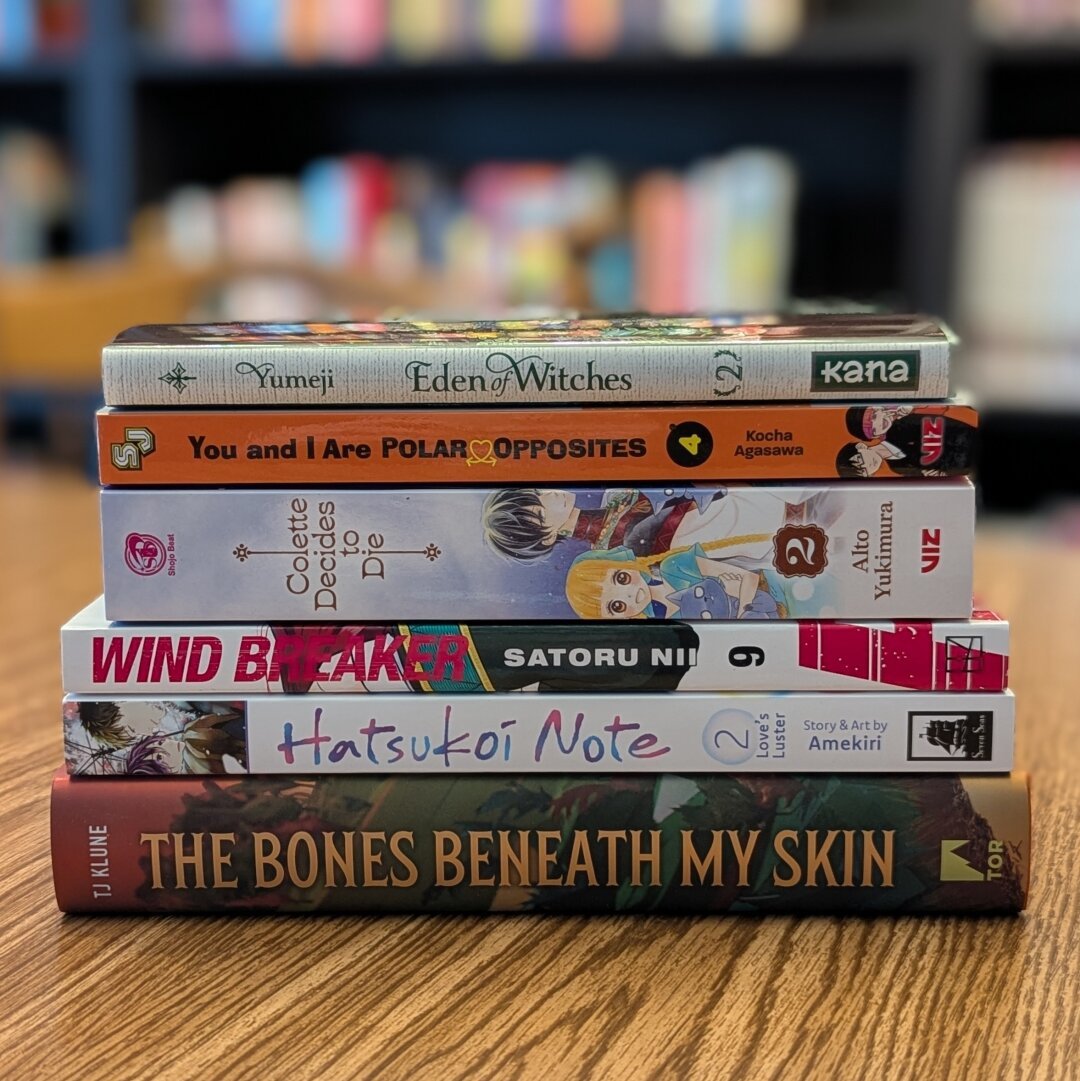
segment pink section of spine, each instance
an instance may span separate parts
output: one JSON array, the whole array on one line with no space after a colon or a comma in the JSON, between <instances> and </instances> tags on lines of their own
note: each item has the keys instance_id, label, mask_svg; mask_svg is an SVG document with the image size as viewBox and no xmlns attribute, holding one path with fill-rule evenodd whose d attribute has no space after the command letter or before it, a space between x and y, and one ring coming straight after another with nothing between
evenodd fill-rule
<instances>
[{"instance_id":1,"label":"pink section of spine","mask_svg":"<svg viewBox=\"0 0 1080 1081\"><path fill-rule=\"evenodd\" d=\"M982 650L980 637L951 638L944 642L935 642L931 623L900 623L888 630L853 624L805 622L799 627L799 664L803 667L904 688L957 691L999 690L1006 686L1008 657Z\"/></svg>"}]
</instances>

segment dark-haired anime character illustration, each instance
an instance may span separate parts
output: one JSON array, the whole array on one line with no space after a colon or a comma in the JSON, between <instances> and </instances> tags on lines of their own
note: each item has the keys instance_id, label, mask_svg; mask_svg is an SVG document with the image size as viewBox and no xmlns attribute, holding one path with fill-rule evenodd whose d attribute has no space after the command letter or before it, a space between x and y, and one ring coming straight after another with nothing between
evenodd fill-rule
<instances>
[{"instance_id":1,"label":"dark-haired anime character illustration","mask_svg":"<svg viewBox=\"0 0 1080 1081\"><path fill-rule=\"evenodd\" d=\"M486 498L482 511L484 535L488 544L502 555L517 560L528 561L546 558L561 539L581 540L595 550L623 545L628 530L653 514L653 505L649 498L636 489L616 489L605 491L600 509L592 510L578 507L575 493L560 489L507 488L494 491Z\"/></svg>"},{"instance_id":2,"label":"dark-haired anime character illustration","mask_svg":"<svg viewBox=\"0 0 1080 1081\"><path fill-rule=\"evenodd\" d=\"M69 701L64 706L65 757L70 772L78 774L152 776L175 774L222 774L247 770L245 718L242 711L225 702L136 701L117 702Z\"/></svg>"},{"instance_id":3,"label":"dark-haired anime character illustration","mask_svg":"<svg viewBox=\"0 0 1080 1081\"><path fill-rule=\"evenodd\" d=\"M881 407L854 407L848 410L845 419L846 427L857 441L843 445L837 457L836 466L838 477L863 478L873 476L884 468L897 476L949 476L964 470L972 460L976 430L973 426L933 408L914 408L910 406L885 406Z\"/></svg>"},{"instance_id":4,"label":"dark-haired anime character illustration","mask_svg":"<svg viewBox=\"0 0 1080 1081\"><path fill-rule=\"evenodd\" d=\"M597 511L578 508L573 491L514 488L494 491L485 502L482 513L485 539L498 553L523 562L543 558L562 540L583 540L593 552L625 548L637 557L660 556L701 543L707 546L722 542L728 559L737 557L741 566L757 569L770 562L774 535L783 524L813 522L826 527L836 516L828 493L808 493L793 502L762 488L708 488L671 492L655 509L649 496L634 488L604 492L603 507Z\"/></svg>"}]
</instances>

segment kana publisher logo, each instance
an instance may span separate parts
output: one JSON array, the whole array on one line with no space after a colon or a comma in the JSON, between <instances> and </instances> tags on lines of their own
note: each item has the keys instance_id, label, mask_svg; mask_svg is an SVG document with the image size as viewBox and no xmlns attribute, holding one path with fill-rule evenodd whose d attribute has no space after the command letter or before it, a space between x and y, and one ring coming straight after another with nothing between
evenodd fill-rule
<instances>
[{"instance_id":1,"label":"kana publisher logo","mask_svg":"<svg viewBox=\"0 0 1080 1081\"><path fill-rule=\"evenodd\" d=\"M160 572L166 564L166 548L162 541L154 535L135 533L128 533L124 545L124 560L129 569L141 576L151 576Z\"/></svg>"},{"instance_id":2,"label":"kana publisher logo","mask_svg":"<svg viewBox=\"0 0 1080 1081\"><path fill-rule=\"evenodd\" d=\"M993 715L991 711L946 712L913 711L908 713L908 761L989 761L992 756Z\"/></svg>"}]
</instances>

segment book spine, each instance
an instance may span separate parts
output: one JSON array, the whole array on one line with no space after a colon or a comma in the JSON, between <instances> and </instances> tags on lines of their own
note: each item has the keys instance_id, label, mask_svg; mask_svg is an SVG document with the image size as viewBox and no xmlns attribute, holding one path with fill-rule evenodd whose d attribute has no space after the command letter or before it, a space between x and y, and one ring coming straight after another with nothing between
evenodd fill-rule
<instances>
[{"instance_id":1,"label":"book spine","mask_svg":"<svg viewBox=\"0 0 1080 1081\"><path fill-rule=\"evenodd\" d=\"M931 483L823 484L720 488L570 489L234 489L199 490L105 489L101 496L105 613L111 621L327 620L416 622L500 619L672 619L711 620L971 618L974 490L966 479Z\"/></svg>"},{"instance_id":2,"label":"book spine","mask_svg":"<svg viewBox=\"0 0 1080 1081\"><path fill-rule=\"evenodd\" d=\"M146 696L99 700L70 696L64 700L65 759L70 773L98 776L228 773L288 774L608 772L618 774L669 770L695 772L1004 772L1013 766L1013 695L930 695L913 692L820 694L781 694L594 695L464 695L452 696L362 695L253 696L246 699L159 700Z\"/></svg>"},{"instance_id":3,"label":"book spine","mask_svg":"<svg viewBox=\"0 0 1080 1081\"><path fill-rule=\"evenodd\" d=\"M640 403L672 400L697 403L778 401L939 399L948 396L949 346L947 342L735 342L713 341L674 345L631 343L546 343L524 347L453 343L449 346L411 345L279 344L271 346L111 345L103 351L104 400L110 406L173 407L237 405L247 406L414 405Z\"/></svg>"},{"instance_id":4,"label":"book spine","mask_svg":"<svg viewBox=\"0 0 1080 1081\"><path fill-rule=\"evenodd\" d=\"M667 477L691 481L703 476L728 480L966 475L973 468L978 417L974 409L966 405L879 406L864 404L783 405L610 407L603 410L569 408L440 410L260 411L99 411L97 419L101 483L108 485L201 485L490 483L496 477L516 483L628 482Z\"/></svg>"},{"instance_id":5,"label":"book spine","mask_svg":"<svg viewBox=\"0 0 1080 1081\"><path fill-rule=\"evenodd\" d=\"M219 625L109 624L102 611L95 623L70 624L61 629L63 686L71 694L97 695L158 693L175 697L264 693L358 693L401 690L441 694L524 691L762 691L779 688L792 691L840 691L896 688L917 691L1003 691L1007 686L1009 626L992 616L974 620L889 622L794 621L555 623Z\"/></svg>"},{"instance_id":6,"label":"book spine","mask_svg":"<svg viewBox=\"0 0 1080 1081\"><path fill-rule=\"evenodd\" d=\"M52 792L52 862L57 905L67 912L514 912L1011 912L1026 904L1030 834L1027 780L1023 775L979 777L950 774L888 776L611 774L495 776L165 778L149 784L136 779L88 780L56 776Z\"/></svg>"}]
</instances>

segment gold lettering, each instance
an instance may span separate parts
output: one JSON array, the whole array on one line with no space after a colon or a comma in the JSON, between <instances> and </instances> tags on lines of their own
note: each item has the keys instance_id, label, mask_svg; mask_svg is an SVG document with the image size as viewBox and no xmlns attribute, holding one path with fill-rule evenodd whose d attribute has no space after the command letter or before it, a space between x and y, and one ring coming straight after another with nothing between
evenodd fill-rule
<instances>
[{"instance_id":1,"label":"gold lettering","mask_svg":"<svg viewBox=\"0 0 1080 1081\"><path fill-rule=\"evenodd\" d=\"M637 830L630 830L631 848L631 885L636 886L642 885L642 865L647 864L651 870L651 880L650 885L658 885L662 883L661 870L661 830L650 830L651 849L647 851L642 848L641 844L643 831Z\"/></svg>"},{"instance_id":2,"label":"gold lettering","mask_svg":"<svg viewBox=\"0 0 1080 1081\"><path fill-rule=\"evenodd\" d=\"M548 866L557 864L558 854L558 846L561 840L561 832L556 830L538 830L537 834L539 866L537 883L541 886L558 886L563 884L561 877L551 877L548 873Z\"/></svg>"},{"instance_id":3,"label":"gold lettering","mask_svg":"<svg viewBox=\"0 0 1080 1081\"><path fill-rule=\"evenodd\" d=\"M527 830L516 830L518 846L516 851L510 839L510 830L498 830L497 834L499 841L499 849L500 865L499 884L503 886L531 886L531 878L528 865L529 847ZM511 872L513 871L516 875L516 882Z\"/></svg>"},{"instance_id":4,"label":"gold lettering","mask_svg":"<svg viewBox=\"0 0 1080 1081\"><path fill-rule=\"evenodd\" d=\"M844 876L841 885L845 887L850 887L854 886L854 882L853 878L855 861L854 848L854 842L855 830L843 830L844 844Z\"/></svg>"},{"instance_id":5,"label":"gold lettering","mask_svg":"<svg viewBox=\"0 0 1080 1081\"><path fill-rule=\"evenodd\" d=\"M289 879L296 886L304 890L313 886L318 876L318 859L316 845L312 834L307 831L298 831L291 836L287 845L286 858ZM299 866L298 850L302 845L307 851L308 872L302 877Z\"/></svg>"},{"instance_id":6,"label":"gold lettering","mask_svg":"<svg viewBox=\"0 0 1080 1081\"><path fill-rule=\"evenodd\" d=\"M690 886L694 884L692 871L697 873L698 881L704 883L707 872L711 869L713 886L723 885L722 864L722 846L723 830L710 830L712 839L704 858L699 856L694 844L694 830L683 829L681 833L682 841L682 861L683 871L681 885Z\"/></svg>"},{"instance_id":7,"label":"gold lettering","mask_svg":"<svg viewBox=\"0 0 1080 1081\"><path fill-rule=\"evenodd\" d=\"M323 831L325 867L325 886L331 888L337 886L337 870L341 871L343 878L343 886L356 888L355 863L355 851L354 847L355 831L342 831L341 835L343 843L342 850L338 850L335 844L335 831Z\"/></svg>"},{"instance_id":8,"label":"gold lettering","mask_svg":"<svg viewBox=\"0 0 1080 1081\"><path fill-rule=\"evenodd\" d=\"M761 830L750 830L747 835L745 846L741 846L737 830L727 830L727 834L739 868L738 886L743 887L749 886L749 879L750 863L761 833Z\"/></svg>"},{"instance_id":9,"label":"gold lettering","mask_svg":"<svg viewBox=\"0 0 1080 1081\"><path fill-rule=\"evenodd\" d=\"M830 848L839 835L839 830L832 830L826 831L825 841L819 850L818 843L819 830L809 830L807 834L807 848L805 885L809 887L817 886L817 873L820 868L825 873L826 885L835 887L839 884L836 878L828 858Z\"/></svg>"},{"instance_id":10,"label":"gold lettering","mask_svg":"<svg viewBox=\"0 0 1080 1081\"><path fill-rule=\"evenodd\" d=\"M406 888L415 884L418 880L419 875L417 866L408 853L405 852L403 846L407 843L410 848L414 846L414 835L412 831L398 831L390 836L390 850L394 857L406 867L406 874L400 877L391 871L391 882L394 887Z\"/></svg>"},{"instance_id":11,"label":"gold lettering","mask_svg":"<svg viewBox=\"0 0 1080 1081\"><path fill-rule=\"evenodd\" d=\"M231 853L224 851L224 845L235 845L237 836L233 833L210 833L214 888L238 888L238 881L235 877L230 879L225 878L225 869L231 866Z\"/></svg>"},{"instance_id":12,"label":"gold lettering","mask_svg":"<svg viewBox=\"0 0 1080 1081\"><path fill-rule=\"evenodd\" d=\"M386 836L385 831L361 831L362 859L362 872L364 885L374 887L388 887L390 883L388 877L379 873L384 870L382 866L382 852L374 849L375 840L385 844Z\"/></svg>"},{"instance_id":13,"label":"gold lettering","mask_svg":"<svg viewBox=\"0 0 1080 1081\"><path fill-rule=\"evenodd\" d=\"M256 887L263 889L273 889L282 884L286 875L279 859L281 848L280 840L274 833L257 831L252 834L254 854ZM267 865L272 865L272 877L267 877Z\"/></svg>"},{"instance_id":14,"label":"gold lettering","mask_svg":"<svg viewBox=\"0 0 1080 1081\"><path fill-rule=\"evenodd\" d=\"M206 889L205 872L202 844L204 832L191 833L192 843L192 852L189 856L183 852L183 843L184 833L173 833L172 838L174 853L174 861L177 873L177 889L187 889L187 871L189 867L193 870L195 878L195 889Z\"/></svg>"},{"instance_id":15,"label":"gold lettering","mask_svg":"<svg viewBox=\"0 0 1080 1081\"><path fill-rule=\"evenodd\" d=\"M607 867L608 871L606 885L610 887L618 886L618 875L617 842L621 840L625 841L627 836L627 830L599 830L596 835L598 841L607 844Z\"/></svg>"},{"instance_id":16,"label":"gold lettering","mask_svg":"<svg viewBox=\"0 0 1080 1081\"><path fill-rule=\"evenodd\" d=\"M874 845L874 830L863 830L863 853L862 886L873 886L873 870L876 865L882 876L881 886L893 887L894 845L895 830L883 830L883 851L878 851Z\"/></svg>"},{"instance_id":17,"label":"gold lettering","mask_svg":"<svg viewBox=\"0 0 1080 1081\"><path fill-rule=\"evenodd\" d=\"M580 873L584 873L589 886L597 886L598 884L589 845L587 830L574 830L565 881L566 885L575 885L576 876Z\"/></svg>"},{"instance_id":18,"label":"gold lettering","mask_svg":"<svg viewBox=\"0 0 1080 1081\"><path fill-rule=\"evenodd\" d=\"M436 830L433 834L436 850L435 857L436 863L435 886L455 886L462 882L465 876L465 869L459 857L462 847L460 837L454 831ZM452 865L452 871L448 873L447 864Z\"/></svg>"},{"instance_id":19,"label":"gold lettering","mask_svg":"<svg viewBox=\"0 0 1080 1081\"><path fill-rule=\"evenodd\" d=\"M140 838L140 844L149 844L152 878L151 888L156 890L164 888L162 879L161 856L161 846L169 843L169 833L141 833Z\"/></svg>"},{"instance_id":20,"label":"gold lettering","mask_svg":"<svg viewBox=\"0 0 1080 1081\"><path fill-rule=\"evenodd\" d=\"M490 846L486 851L481 851L480 844L481 840L487 841L489 847L493 842L494 836L492 831L485 830L469 831L470 886L496 886L495 877L481 877L480 872L491 859Z\"/></svg>"},{"instance_id":21,"label":"gold lettering","mask_svg":"<svg viewBox=\"0 0 1080 1081\"><path fill-rule=\"evenodd\" d=\"M793 830L782 830L777 832L774 839L774 850L779 859L791 868L791 876L781 877L778 867L773 869L773 882L776 887L792 887L799 883L801 875L801 868L795 856L788 852L785 846L790 841L794 841L798 846L798 833Z\"/></svg>"}]
</instances>

